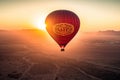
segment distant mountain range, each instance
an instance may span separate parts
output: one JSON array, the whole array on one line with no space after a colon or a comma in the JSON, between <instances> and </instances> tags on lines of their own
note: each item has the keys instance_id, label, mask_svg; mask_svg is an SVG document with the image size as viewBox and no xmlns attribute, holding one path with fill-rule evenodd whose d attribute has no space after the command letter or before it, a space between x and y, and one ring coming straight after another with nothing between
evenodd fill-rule
<instances>
[{"instance_id":1,"label":"distant mountain range","mask_svg":"<svg viewBox=\"0 0 120 80\"><path fill-rule=\"evenodd\" d=\"M82 32L85 33L96 33L100 34L113 35L120 35L120 31L110 30L105 30L107 31L103 31L93 32ZM18 31L23 32L28 32L26 33L33 32L31 33L36 32L34 33L39 32L44 33L44 31L36 29L27 29L15 30L2 30L1 28L0 32L9 31L16 31L20 32Z\"/></svg>"},{"instance_id":2,"label":"distant mountain range","mask_svg":"<svg viewBox=\"0 0 120 80\"><path fill-rule=\"evenodd\" d=\"M116 35L120 35L120 31L111 30L107 30L105 31L100 31L97 33L105 34L109 34Z\"/></svg>"}]
</instances>

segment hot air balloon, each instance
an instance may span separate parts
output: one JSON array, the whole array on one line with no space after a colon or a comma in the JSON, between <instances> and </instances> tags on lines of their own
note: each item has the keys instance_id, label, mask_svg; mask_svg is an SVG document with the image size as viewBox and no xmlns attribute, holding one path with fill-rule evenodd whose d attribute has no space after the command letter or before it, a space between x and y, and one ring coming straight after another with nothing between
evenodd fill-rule
<instances>
[{"instance_id":1,"label":"hot air balloon","mask_svg":"<svg viewBox=\"0 0 120 80\"><path fill-rule=\"evenodd\" d=\"M50 35L58 44L61 48L61 52L62 50L63 52L65 47L71 39L75 36L79 29L80 25L80 21L77 15L71 11L67 10L58 10L54 11L49 14L48 15L46 18L45 22L46 24L46 29L47 31Z\"/></svg>"}]
</instances>

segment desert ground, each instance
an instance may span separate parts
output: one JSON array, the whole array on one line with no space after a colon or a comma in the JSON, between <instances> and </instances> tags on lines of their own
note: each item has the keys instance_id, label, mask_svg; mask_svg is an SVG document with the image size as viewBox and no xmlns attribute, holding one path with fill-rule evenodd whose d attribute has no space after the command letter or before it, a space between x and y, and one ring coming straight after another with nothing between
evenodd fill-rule
<instances>
[{"instance_id":1,"label":"desert ground","mask_svg":"<svg viewBox=\"0 0 120 80\"><path fill-rule=\"evenodd\" d=\"M54 48L56 44L55 42L51 42L46 38L44 34L38 34L39 31L30 30L14 31L7 31L1 30L0 33L0 80L120 80L120 36L119 32L106 32L86 33L82 33L81 38L78 38L76 42L74 42L74 38L67 46L65 52L60 52L59 47L55 48ZM75 44L74 48L73 49L72 45Z\"/></svg>"}]
</instances>

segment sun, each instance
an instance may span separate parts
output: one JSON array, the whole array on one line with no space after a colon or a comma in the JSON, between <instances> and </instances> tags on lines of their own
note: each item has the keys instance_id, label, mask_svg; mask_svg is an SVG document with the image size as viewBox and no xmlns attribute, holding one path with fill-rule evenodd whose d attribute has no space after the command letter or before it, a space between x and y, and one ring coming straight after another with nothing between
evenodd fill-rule
<instances>
[{"instance_id":1,"label":"sun","mask_svg":"<svg viewBox=\"0 0 120 80\"><path fill-rule=\"evenodd\" d=\"M46 31L46 27L45 20L46 17L44 16L39 17L35 18L34 22L34 26L39 29L42 30Z\"/></svg>"}]
</instances>

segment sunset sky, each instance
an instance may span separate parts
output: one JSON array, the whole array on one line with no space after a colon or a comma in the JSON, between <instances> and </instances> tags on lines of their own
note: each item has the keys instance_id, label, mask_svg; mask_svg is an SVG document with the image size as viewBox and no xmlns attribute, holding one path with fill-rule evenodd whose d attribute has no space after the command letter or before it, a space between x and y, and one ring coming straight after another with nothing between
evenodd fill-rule
<instances>
[{"instance_id":1,"label":"sunset sky","mask_svg":"<svg viewBox=\"0 0 120 80\"><path fill-rule=\"evenodd\" d=\"M65 9L70 10L74 12L79 16L81 23L81 31L86 32L92 31L109 30L120 30L120 0L0 0L0 29L5 29L9 30L14 29L19 29L34 28L45 29L44 21L47 15L51 12L55 10L61 9Z\"/></svg>"}]
</instances>

